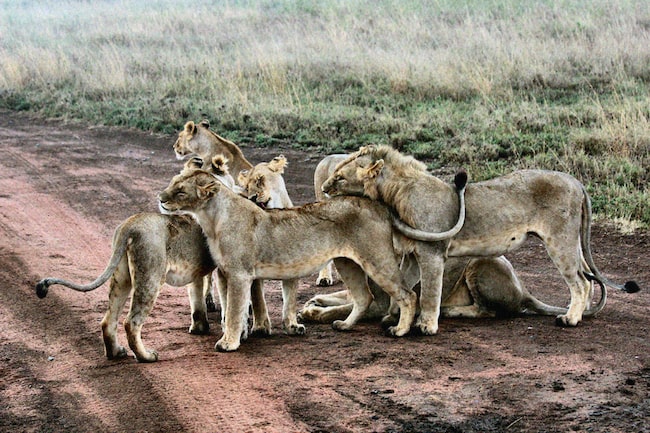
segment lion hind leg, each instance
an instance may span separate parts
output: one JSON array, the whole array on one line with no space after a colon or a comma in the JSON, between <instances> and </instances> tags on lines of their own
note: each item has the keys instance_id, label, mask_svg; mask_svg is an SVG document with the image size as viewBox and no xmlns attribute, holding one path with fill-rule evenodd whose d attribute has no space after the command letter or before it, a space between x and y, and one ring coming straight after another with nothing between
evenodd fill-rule
<instances>
[{"instance_id":1,"label":"lion hind leg","mask_svg":"<svg viewBox=\"0 0 650 433\"><path fill-rule=\"evenodd\" d=\"M343 321L352 313L353 307L353 303L349 303L340 305L325 306L313 304L305 305L299 314L300 318L305 321L309 321L319 323L331 323L337 320Z\"/></svg>"},{"instance_id":2,"label":"lion hind leg","mask_svg":"<svg viewBox=\"0 0 650 433\"><path fill-rule=\"evenodd\" d=\"M251 333L258 335L272 335L272 326L264 295L264 281L260 279L254 280L251 286L251 299L253 315L253 323Z\"/></svg>"},{"instance_id":3,"label":"lion hind leg","mask_svg":"<svg viewBox=\"0 0 650 433\"><path fill-rule=\"evenodd\" d=\"M209 273L203 277L204 296L207 312L216 312L217 310L215 299L214 287L213 282L212 273Z\"/></svg>"},{"instance_id":4,"label":"lion hind leg","mask_svg":"<svg viewBox=\"0 0 650 433\"><path fill-rule=\"evenodd\" d=\"M350 330L354 326L367 310L373 298L369 288L368 289L366 275L362 269L353 261L348 259L340 258L335 260L337 268L342 279L349 291L352 302L352 308L349 315L343 320L336 320L332 323L332 327L337 330Z\"/></svg>"},{"instance_id":5,"label":"lion hind leg","mask_svg":"<svg viewBox=\"0 0 650 433\"><path fill-rule=\"evenodd\" d=\"M141 330L145 321L152 309L163 282L158 281L145 288L141 287L136 283L134 286L133 296L130 310L124 322L124 325L128 340L129 346L134 353L136 358L140 362L154 362L158 360L158 353L152 350L148 350L144 345L141 336ZM150 287L156 287L152 290L146 290Z\"/></svg>"},{"instance_id":6,"label":"lion hind leg","mask_svg":"<svg viewBox=\"0 0 650 433\"><path fill-rule=\"evenodd\" d=\"M297 322L297 297L298 279L291 279L282 281L283 307L283 328L286 333L290 335L305 335L305 326Z\"/></svg>"},{"instance_id":7,"label":"lion hind leg","mask_svg":"<svg viewBox=\"0 0 650 433\"><path fill-rule=\"evenodd\" d=\"M320 271L316 280L316 284L319 286L324 287L330 286L334 284L334 269L333 262L329 261Z\"/></svg>"},{"instance_id":8,"label":"lion hind leg","mask_svg":"<svg viewBox=\"0 0 650 433\"><path fill-rule=\"evenodd\" d=\"M409 332L414 319L417 301L417 296L415 292L406 287L399 268L393 269L392 265L396 265L397 261L391 263L388 259L382 263L365 263L364 268L370 278L390 296L399 309L399 317L397 325L388 327L386 331L388 335L398 337L406 335ZM373 296L366 284L365 289L368 294L368 298L372 300ZM369 309L367 304L362 313L364 313Z\"/></svg>"},{"instance_id":9,"label":"lion hind leg","mask_svg":"<svg viewBox=\"0 0 650 433\"><path fill-rule=\"evenodd\" d=\"M103 341L105 348L105 356L109 359L119 359L127 356L126 348L119 344L117 336L118 318L122 311L130 293L131 287L130 277L127 272L120 273L118 267L111 280L110 285L108 309L101 323Z\"/></svg>"},{"instance_id":10,"label":"lion hind leg","mask_svg":"<svg viewBox=\"0 0 650 433\"><path fill-rule=\"evenodd\" d=\"M419 246L418 259L420 266L421 283L420 300L420 313L415 325L418 330L424 335L433 335L437 333L438 329L438 321L440 314L440 310L442 294L444 263L444 255L439 253L434 246L428 247ZM426 247L427 251L420 251Z\"/></svg>"},{"instance_id":11,"label":"lion hind leg","mask_svg":"<svg viewBox=\"0 0 650 433\"><path fill-rule=\"evenodd\" d=\"M582 320L582 316L588 305L590 303L592 290L590 283L581 271L581 264L584 261L580 253L579 245L569 246L564 244L560 246L551 241L546 242L547 251L558 270L569 287L571 298L568 310L565 314L561 314L556 317L556 325L572 327L575 326Z\"/></svg>"}]
</instances>

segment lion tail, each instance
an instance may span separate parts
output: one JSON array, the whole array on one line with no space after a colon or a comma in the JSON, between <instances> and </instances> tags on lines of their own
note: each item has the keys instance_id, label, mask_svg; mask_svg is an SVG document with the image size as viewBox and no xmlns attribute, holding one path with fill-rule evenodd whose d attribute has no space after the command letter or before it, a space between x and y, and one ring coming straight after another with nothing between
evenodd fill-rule
<instances>
[{"instance_id":1,"label":"lion tail","mask_svg":"<svg viewBox=\"0 0 650 433\"><path fill-rule=\"evenodd\" d=\"M560 315L568 313L568 308L558 307L547 304L530 295L529 299L526 300L524 304L526 311L544 315ZM592 307L584 311L583 316L586 317L592 317L601 311L605 306L607 298L607 293L606 286L601 282L594 279L599 285L601 289L601 291L599 302Z\"/></svg>"},{"instance_id":2,"label":"lion tail","mask_svg":"<svg viewBox=\"0 0 650 433\"><path fill-rule=\"evenodd\" d=\"M581 248L586 263L589 269L583 273L588 280L593 281L597 281L599 284L604 285L630 293L635 293L639 291L640 287L636 282L631 280L626 282L622 285L612 282L600 274L593 260L590 248L591 224L592 217L591 202L585 187L581 185L583 193L583 206L581 230Z\"/></svg>"},{"instance_id":3,"label":"lion tail","mask_svg":"<svg viewBox=\"0 0 650 433\"><path fill-rule=\"evenodd\" d=\"M96 278L93 282L83 285L57 278L45 278L39 281L35 287L37 296L42 299L46 296L51 285L59 284L80 292L88 292L96 289L106 282L113 274L118 265L125 253L128 246L130 237L125 230L121 230L121 225L116 231L116 236L113 243L115 247L112 255L107 266L101 275Z\"/></svg>"}]
</instances>

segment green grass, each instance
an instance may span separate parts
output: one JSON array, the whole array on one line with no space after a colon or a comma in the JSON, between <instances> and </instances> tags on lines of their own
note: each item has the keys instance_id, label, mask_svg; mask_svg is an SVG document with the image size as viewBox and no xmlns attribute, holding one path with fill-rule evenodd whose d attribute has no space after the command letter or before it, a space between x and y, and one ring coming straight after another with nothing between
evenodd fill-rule
<instances>
[{"instance_id":1,"label":"green grass","mask_svg":"<svg viewBox=\"0 0 650 433\"><path fill-rule=\"evenodd\" d=\"M491 0L421 2L412 0L238 1L116 1L0 0L0 107L38 112L48 116L171 133L178 132L186 121L207 118L219 133L245 145L272 146L280 142L303 148L317 148L324 153L350 151L369 143L390 144L427 162L437 173L448 174L463 166L476 181L528 166L568 171L588 186L597 215L602 218L649 227L650 219L647 168L650 162L650 3L639 0L549 1Z\"/></svg>"}]
</instances>

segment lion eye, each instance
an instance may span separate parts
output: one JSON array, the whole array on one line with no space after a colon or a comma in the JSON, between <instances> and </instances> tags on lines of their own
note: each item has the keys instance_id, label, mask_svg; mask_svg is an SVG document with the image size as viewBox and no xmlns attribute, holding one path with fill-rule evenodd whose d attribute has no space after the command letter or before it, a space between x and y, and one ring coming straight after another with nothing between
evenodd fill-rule
<instances>
[{"instance_id":1,"label":"lion eye","mask_svg":"<svg viewBox=\"0 0 650 433\"><path fill-rule=\"evenodd\" d=\"M186 193L182 191L178 191L177 193L176 191L176 196L177 198L181 198L182 199L187 197L187 193Z\"/></svg>"}]
</instances>

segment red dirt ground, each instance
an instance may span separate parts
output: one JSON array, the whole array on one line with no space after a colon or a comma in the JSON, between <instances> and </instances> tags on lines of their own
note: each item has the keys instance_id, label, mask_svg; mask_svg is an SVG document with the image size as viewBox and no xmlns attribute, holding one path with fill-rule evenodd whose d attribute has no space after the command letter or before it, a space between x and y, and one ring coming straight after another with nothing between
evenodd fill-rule
<instances>
[{"instance_id":1,"label":"red dirt ground","mask_svg":"<svg viewBox=\"0 0 650 433\"><path fill-rule=\"evenodd\" d=\"M280 329L281 292L277 283L267 283L267 299L274 324L274 336L249 338L236 353L217 353L212 349L220 334L218 313L210 313L211 335L189 335L189 305L185 290L165 286L142 333L147 345L159 351L160 361L143 365L130 358L111 362L104 357L99 325L107 304L107 285L85 295L54 285L46 299L37 299L33 285L44 276L56 276L89 283L102 271L109 257L112 232L119 222L135 212L156 211L156 195L181 168L171 149L175 137L43 120L26 114L0 111L0 144L3 155L0 176L0 431L23 432L498 432L650 432L650 388L649 291L627 294L611 290L607 306L598 316L570 330L557 327L551 317L472 320L443 320L437 337L410 336L394 339L383 336L379 323L362 323L349 333L337 333L329 325L307 324L306 336L285 336ZM595 225L592 242L595 260L604 274L619 282L634 278L645 290L649 287L648 232L623 236L607 225ZM519 251L509 256L524 283L541 299L561 306L568 302L568 292L539 242L531 240ZM284 152L290 163L285 176L290 194L297 205L313 200L312 172L321 155L284 148L262 149L243 147L244 154L255 164ZM314 276L302 280L300 303L319 292L340 290L340 286L324 289L314 286Z\"/></svg>"}]
</instances>

